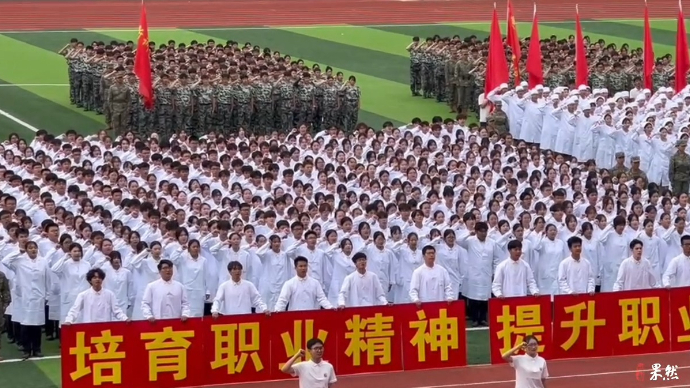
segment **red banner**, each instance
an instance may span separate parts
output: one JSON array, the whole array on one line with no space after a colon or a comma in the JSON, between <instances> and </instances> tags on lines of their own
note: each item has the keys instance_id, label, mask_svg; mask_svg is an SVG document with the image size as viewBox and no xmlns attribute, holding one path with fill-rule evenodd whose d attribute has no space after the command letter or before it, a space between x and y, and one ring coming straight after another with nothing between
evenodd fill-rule
<instances>
[{"instance_id":1,"label":"red banner","mask_svg":"<svg viewBox=\"0 0 690 388\"><path fill-rule=\"evenodd\" d=\"M200 319L160 321L152 324L146 321L63 326L62 334L62 388L79 388L109 386L171 388L265 381L290 377L279 372L280 365L305 346L310 338L321 338L326 346L325 359L333 364L337 374L348 374L464 366L466 362L466 344L464 303L426 303L420 310L413 305L296 312L277 313L269 317L259 314Z\"/></svg>"}]
</instances>

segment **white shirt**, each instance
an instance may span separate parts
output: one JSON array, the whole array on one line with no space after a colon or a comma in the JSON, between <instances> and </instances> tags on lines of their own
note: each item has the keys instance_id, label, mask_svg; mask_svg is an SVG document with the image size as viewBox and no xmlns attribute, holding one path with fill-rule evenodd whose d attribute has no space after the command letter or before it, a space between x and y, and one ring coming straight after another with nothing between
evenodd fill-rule
<instances>
[{"instance_id":1,"label":"white shirt","mask_svg":"<svg viewBox=\"0 0 690 388\"><path fill-rule=\"evenodd\" d=\"M218 313L225 315L250 314L253 306L258 313L267 310L267 307L254 284L241 278L239 282L234 282L232 279L221 284L218 289L211 308L211 313Z\"/></svg>"},{"instance_id":2,"label":"white shirt","mask_svg":"<svg viewBox=\"0 0 690 388\"><path fill-rule=\"evenodd\" d=\"M386 305L388 302L384 291L378 276L374 272L367 271L363 274L356 271L346 276L343 283L338 296L338 306L359 307L381 305Z\"/></svg>"},{"instance_id":3,"label":"white shirt","mask_svg":"<svg viewBox=\"0 0 690 388\"><path fill-rule=\"evenodd\" d=\"M520 258L519 260L506 259L497 266L492 286L492 291L494 295L498 297L502 296L507 297L527 296L528 292L533 295L540 293L535 280L532 270L528 263Z\"/></svg>"},{"instance_id":4,"label":"white shirt","mask_svg":"<svg viewBox=\"0 0 690 388\"><path fill-rule=\"evenodd\" d=\"M432 267L423 264L413 272L409 291L410 298L413 303L420 302L424 302L451 301L455 299L449 275L447 270L441 266L436 264Z\"/></svg>"},{"instance_id":5,"label":"white shirt","mask_svg":"<svg viewBox=\"0 0 690 388\"><path fill-rule=\"evenodd\" d=\"M328 388L330 384L338 382L333 367L329 362L321 360L318 364L310 360L311 361L300 362L292 365L292 375L299 378L299 388Z\"/></svg>"},{"instance_id":6,"label":"white shirt","mask_svg":"<svg viewBox=\"0 0 690 388\"><path fill-rule=\"evenodd\" d=\"M291 311L318 310L320 306L326 309L334 308L328 300L320 283L315 279L309 276L302 278L296 276L284 283L279 296L274 311L278 312L285 311L286 307Z\"/></svg>"},{"instance_id":7,"label":"white shirt","mask_svg":"<svg viewBox=\"0 0 690 388\"><path fill-rule=\"evenodd\" d=\"M663 275L663 287L681 287L690 286L690 258L682 254L675 257L670 261L666 270Z\"/></svg>"},{"instance_id":8,"label":"white shirt","mask_svg":"<svg viewBox=\"0 0 690 388\"><path fill-rule=\"evenodd\" d=\"M589 261L582 256L578 261L570 256L561 261L558 270L558 281L560 294L581 294L590 293L595 291L595 284L596 278L594 269Z\"/></svg>"},{"instance_id":9,"label":"white shirt","mask_svg":"<svg viewBox=\"0 0 690 388\"><path fill-rule=\"evenodd\" d=\"M518 355L512 357L511 365L516 370L516 388L545 388L541 380L549 377L547 366L545 359L540 356L532 357L528 355Z\"/></svg>"},{"instance_id":10,"label":"white shirt","mask_svg":"<svg viewBox=\"0 0 690 388\"><path fill-rule=\"evenodd\" d=\"M68 312L65 322L71 324L77 321L81 313L80 323L87 323L110 322L114 319L120 321L125 321L129 318L118 305L116 295L111 291L104 288L99 291L90 288L78 294L74 304Z\"/></svg>"},{"instance_id":11,"label":"white shirt","mask_svg":"<svg viewBox=\"0 0 690 388\"><path fill-rule=\"evenodd\" d=\"M182 284L174 280L164 281L162 278L148 284L145 290L141 305L144 319L148 319L152 317L156 319L178 319L184 316L189 318L191 314L185 288Z\"/></svg>"},{"instance_id":12,"label":"white shirt","mask_svg":"<svg viewBox=\"0 0 690 388\"><path fill-rule=\"evenodd\" d=\"M649 260L642 258L639 261L634 259L633 257L629 257L622 262L618 271L617 279L613 287L613 291L620 291L646 289L657 287L658 282L654 274L654 271Z\"/></svg>"}]
</instances>

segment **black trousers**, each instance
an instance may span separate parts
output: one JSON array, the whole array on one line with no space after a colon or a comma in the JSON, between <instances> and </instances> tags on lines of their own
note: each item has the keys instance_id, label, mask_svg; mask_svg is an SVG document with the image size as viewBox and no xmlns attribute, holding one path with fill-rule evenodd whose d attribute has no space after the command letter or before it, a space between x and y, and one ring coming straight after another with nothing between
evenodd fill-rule
<instances>
[{"instance_id":1,"label":"black trousers","mask_svg":"<svg viewBox=\"0 0 690 388\"><path fill-rule=\"evenodd\" d=\"M22 333L22 344L25 353L36 353L41 352L42 326L34 326L22 325L21 331Z\"/></svg>"},{"instance_id":2,"label":"black trousers","mask_svg":"<svg viewBox=\"0 0 690 388\"><path fill-rule=\"evenodd\" d=\"M45 311L45 333L47 337L58 338L59 338L59 322L54 320L51 320L47 317L49 317L49 308L46 304Z\"/></svg>"},{"instance_id":3,"label":"black trousers","mask_svg":"<svg viewBox=\"0 0 690 388\"><path fill-rule=\"evenodd\" d=\"M14 334L13 325L11 321L11 316L5 314L4 317L4 326L2 329L2 331L6 332L9 340L14 340Z\"/></svg>"},{"instance_id":4,"label":"black trousers","mask_svg":"<svg viewBox=\"0 0 690 388\"><path fill-rule=\"evenodd\" d=\"M468 303L469 319L476 323L480 323L487 320L488 308L488 301L481 301L477 300L467 299Z\"/></svg>"}]
</instances>

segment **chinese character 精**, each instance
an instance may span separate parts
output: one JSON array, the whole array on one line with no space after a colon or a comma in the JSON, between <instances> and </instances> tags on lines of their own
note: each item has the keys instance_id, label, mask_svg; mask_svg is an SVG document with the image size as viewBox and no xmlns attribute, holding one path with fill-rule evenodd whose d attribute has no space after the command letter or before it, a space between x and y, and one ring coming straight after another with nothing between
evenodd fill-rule
<instances>
[{"instance_id":1,"label":"chinese character \u7cbe","mask_svg":"<svg viewBox=\"0 0 690 388\"><path fill-rule=\"evenodd\" d=\"M260 330L259 323L242 323L238 324L231 324L213 325L212 330L214 333L214 361L211 362L212 369L217 369L226 366L228 374L241 373L249 356L254 366L254 370L258 372L264 368L258 353L260 345Z\"/></svg>"},{"instance_id":2,"label":"chinese character \u7cbe","mask_svg":"<svg viewBox=\"0 0 690 388\"><path fill-rule=\"evenodd\" d=\"M76 345L68 350L71 356L75 356L77 368L74 372L70 373L70 378L75 381L92 373L92 385L99 386L105 383L122 384L122 361L125 357L125 351L118 351L119 346L123 341L123 336L113 336L111 330L103 330L100 336L90 337L90 345L86 345L85 332L77 332ZM87 359L91 362L91 366L87 366ZM91 346L95 346L95 352L92 352ZM104 373L108 370L108 374Z\"/></svg>"},{"instance_id":3,"label":"chinese character \u7cbe","mask_svg":"<svg viewBox=\"0 0 690 388\"><path fill-rule=\"evenodd\" d=\"M395 332L393 328L394 318L384 316L380 313L376 313L374 317L362 319L360 315L355 315L350 319L346 323L348 331L344 334L349 343L345 354L353 359L353 365L360 366L362 353L366 353L367 359L367 365L375 365L377 358L382 366L391 363L392 342Z\"/></svg>"},{"instance_id":4,"label":"chinese character \u7cbe","mask_svg":"<svg viewBox=\"0 0 690 388\"><path fill-rule=\"evenodd\" d=\"M416 329L416 333L409 343L417 347L418 357L419 362L426 362L426 344L430 345L431 351L435 352L440 351L440 357L441 361L447 361L449 358L449 351L459 349L458 320L456 317L447 317L447 309L440 309L438 318L427 319L425 312L422 310L417 311L417 315L418 321L412 321L409 325L410 328Z\"/></svg>"}]
</instances>

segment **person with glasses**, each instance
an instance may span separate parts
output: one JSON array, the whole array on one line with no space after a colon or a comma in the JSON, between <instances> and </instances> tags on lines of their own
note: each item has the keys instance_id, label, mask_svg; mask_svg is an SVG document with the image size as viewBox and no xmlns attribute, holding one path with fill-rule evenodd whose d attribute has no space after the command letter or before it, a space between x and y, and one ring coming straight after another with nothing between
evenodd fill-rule
<instances>
[{"instance_id":1,"label":"person with glasses","mask_svg":"<svg viewBox=\"0 0 690 388\"><path fill-rule=\"evenodd\" d=\"M690 286L690 236L685 235L680 238L682 253L671 260L668 265L663 275L662 280L663 286L667 288L676 287L683 287Z\"/></svg>"},{"instance_id":2,"label":"person with glasses","mask_svg":"<svg viewBox=\"0 0 690 388\"><path fill-rule=\"evenodd\" d=\"M312 338L307 343L307 349L311 359L307 361L299 362L296 361L303 358L306 354L305 350L301 349L282 366L281 371L294 377L299 377L299 388L330 388L338 381L333 366L328 362L323 360L324 346L323 341L317 338Z\"/></svg>"},{"instance_id":3,"label":"person with glasses","mask_svg":"<svg viewBox=\"0 0 690 388\"><path fill-rule=\"evenodd\" d=\"M509 363L516 370L515 388L546 388L546 381L549 376L546 360L542 357L538 355L539 341L535 336L530 335L525 337L525 341L502 354L502 358ZM524 354L517 354L524 350Z\"/></svg>"}]
</instances>

